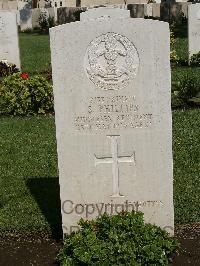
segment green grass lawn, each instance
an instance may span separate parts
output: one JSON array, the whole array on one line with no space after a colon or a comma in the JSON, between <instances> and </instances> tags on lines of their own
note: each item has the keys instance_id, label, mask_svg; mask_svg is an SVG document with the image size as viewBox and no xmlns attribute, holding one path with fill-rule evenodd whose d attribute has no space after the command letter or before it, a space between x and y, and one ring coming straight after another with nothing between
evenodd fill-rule
<instances>
[{"instance_id":1,"label":"green grass lawn","mask_svg":"<svg viewBox=\"0 0 200 266\"><path fill-rule=\"evenodd\" d=\"M175 38L175 45L174 47L180 60L182 60L183 61L188 59L188 44L187 31L188 31L187 27L187 23L186 23L182 25L176 25L176 26L173 30Z\"/></svg>"},{"instance_id":2,"label":"green grass lawn","mask_svg":"<svg viewBox=\"0 0 200 266\"><path fill-rule=\"evenodd\" d=\"M0 191L1 198L0 221L0 229L1 233L5 231L18 232L51 231L52 227L55 231L60 225L59 221L60 213L58 185L57 160L55 134L54 117L32 117L30 118L0 118L0 125L1 130L0 135L0 178L1 182Z\"/></svg>"},{"instance_id":3,"label":"green grass lawn","mask_svg":"<svg viewBox=\"0 0 200 266\"><path fill-rule=\"evenodd\" d=\"M200 222L200 134L199 130L200 126L200 109L194 109L183 111L179 110L173 112L173 148L174 170L174 192L175 214L175 222L181 224L196 222Z\"/></svg>"},{"instance_id":4,"label":"green grass lawn","mask_svg":"<svg viewBox=\"0 0 200 266\"><path fill-rule=\"evenodd\" d=\"M1 181L0 192L1 197L0 222L0 234L11 233L48 233L59 234L61 223L60 213L59 192L57 162L54 117L31 117L29 118L0 118L0 177ZM175 213L175 220L176 224L182 224L200 221L200 161L200 144L199 125L200 109L192 110L174 111L173 116L173 141L174 163L174 191Z\"/></svg>"},{"instance_id":5,"label":"green grass lawn","mask_svg":"<svg viewBox=\"0 0 200 266\"><path fill-rule=\"evenodd\" d=\"M31 74L33 74L50 68L50 61L51 63L50 55L50 51L49 36L47 35L35 33L32 34L20 33L19 38L20 48L21 60L22 70L23 72L27 72Z\"/></svg>"}]
</instances>

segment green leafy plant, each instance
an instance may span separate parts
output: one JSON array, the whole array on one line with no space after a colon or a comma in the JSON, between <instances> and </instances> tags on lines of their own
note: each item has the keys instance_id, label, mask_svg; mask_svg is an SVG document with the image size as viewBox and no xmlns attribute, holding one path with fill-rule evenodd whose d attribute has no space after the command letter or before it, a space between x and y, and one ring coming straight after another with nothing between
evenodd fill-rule
<instances>
[{"instance_id":1,"label":"green leafy plant","mask_svg":"<svg viewBox=\"0 0 200 266\"><path fill-rule=\"evenodd\" d=\"M170 54L170 61L174 63L178 63L179 59L179 58L175 49L174 48L175 43L175 39L173 31L171 31L170 34L170 45L171 49Z\"/></svg>"},{"instance_id":2,"label":"green leafy plant","mask_svg":"<svg viewBox=\"0 0 200 266\"><path fill-rule=\"evenodd\" d=\"M19 72L19 70L16 66L15 64L8 63L7 60L4 60L0 61L0 77L2 77L10 75L14 73Z\"/></svg>"},{"instance_id":3,"label":"green leafy plant","mask_svg":"<svg viewBox=\"0 0 200 266\"><path fill-rule=\"evenodd\" d=\"M172 84L173 85L172 94L172 105L179 105L196 104L196 105L200 104L200 81L199 77L192 72L190 71L188 71L188 72L180 76L177 81Z\"/></svg>"},{"instance_id":4,"label":"green leafy plant","mask_svg":"<svg viewBox=\"0 0 200 266\"><path fill-rule=\"evenodd\" d=\"M31 77L26 73L17 73L5 78L0 84L0 114L5 115L20 115L39 114L43 114L53 112L53 98L52 85L43 77L39 75Z\"/></svg>"},{"instance_id":5,"label":"green leafy plant","mask_svg":"<svg viewBox=\"0 0 200 266\"><path fill-rule=\"evenodd\" d=\"M190 59L190 65L195 66L196 66L200 67L200 52L196 53L198 54L193 54Z\"/></svg>"},{"instance_id":6,"label":"green leafy plant","mask_svg":"<svg viewBox=\"0 0 200 266\"><path fill-rule=\"evenodd\" d=\"M44 32L48 32L49 27L48 26L48 17L46 13L42 13L39 18L39 26L41 31Z\"/></svg>"},{"instance_id":7,"label":"green leafy plant","mask_svg":"<svg viewBox=\"0 0 200 266\"><path fill-rule=\"evenodd\" d=\"M39 23L40 31L46 33L48 33L49 29L50 28L55 26L56 24L55 25L55 21L54 17L49 16L45 13L42 13L39 18Z\"/></svg>"},{"instance_id":8,"label":"green leafy plant","mask_svg":"<svg viewBox=\"0 0 200 266\"><path fill-rule=\"evenodd\" d=\"M172 253L178 246L178 242L162 229L154 225L144 223L142 212L125 212L117 215L111 216L104 214L95 220L89 221L80 220L79 224L81 228L78 232L75 232L70 235L66 235L64 239L64 245L59 254L58 259L62 266L89 265L103 265L107 266L112 265L133 265L138 266L149 265L168 265Z\"/></svg>"},{"instance_id":9,"label":"green leafy plant","mask_svg":"<svg viewBox=\"0 0 200 266\"><path fill-rule=\"evenodd\" d=\"M48 26L49 28L57 26L56 25L54 17L49 16L48 19Z\"/></svg>"}]
</instances>

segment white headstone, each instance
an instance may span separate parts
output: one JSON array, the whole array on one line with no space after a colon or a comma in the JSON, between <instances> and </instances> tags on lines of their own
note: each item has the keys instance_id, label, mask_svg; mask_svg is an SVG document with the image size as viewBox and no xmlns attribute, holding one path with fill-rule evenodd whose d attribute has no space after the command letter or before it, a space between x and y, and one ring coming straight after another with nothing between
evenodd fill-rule
<instances>
[{"instance_id":1,"label":"white headstone","mask_svg":"<svg viewBox=\"0 0 200 266\"><path fill-rule=\"evenodd\" d=\"M150 3L150 4L145 5L145 16L150 17L154 16L153 15L153 4Z\"/></svg>"},{"instance_id":2,"label":"white headstone","mask_svg":"<svg viewBox=\"0 0 200 266\"><path fill-rule=\"evenodd\" d=\"M124 0L81 0L81 7L91 7L100 6L115 5L123 5L125 4Z\"/></svg>"},{"instance_id":3,"label":"white headstone","mask_svg":"<svg viewBox=\"0 0 200 266\"><path fill-rule=\"evenodd\" d=\"M83 21L93 19L98 19L119 18L130 18L130 11L128 10L118 8L100 7L99 8L89 9L88 11L80 13L80 20Z\"/></svg>"},{"instance_id":4,"label":"white headstone","mask_svg":"<svg viewBox=\"0 0 200 266\"><path fill-rule=\"evenodd\" d=\"M31 20L32 20L31 24L33 28L35 27L39 27L39 21L41 14L42 13L40 8L34 8L33 10L32 8L31 15Z\"/></svg>"},{"instance_id":5,"label":"white headstone","mask_svg":"<svg viewBox=\"0 0 200 266\"><path fill-rule=\"evenodd\" d=\"M80 218L91 219L105 212L112 214L122 211L138 210L144 212L146 222L155 223L173 234L174 221L173 210L172 140L172 125L170 101L171 97L170 68L169 28L167 23L150 20L126 18L128 19L114 19L94 20L66 24L50 29L54 90L55 104L57 144L63 228L65 234L77 228L77 222Z\"/></svg>"},{"instance_id":6,"label":"white headstone","mask_svg":"<svg viewBox=\"0 0 200 266\"><path fill-rule=\"evenodd\" d=\"M132 4L147 4L148 2L148 0L126 0L126 3L127 5Z\"/></svg>"},{"instance_id":7,"label":"white headstone","mask_svg":"<svg viewBox=\"0 0 200 266\"><path fill-rule=\"evenodd\" d=\"M18 7L18 5L17 1L8 1L8 9L9 11L13 10L17 11Z\"/></svg>"},{"instance_id":8,"label":"white headstone","mask_svg":"<svg viewBox=\"0 0 200 266\"><path fill-rule=\"evenodd\" d=\"M184 17L188 18L188 6L192 4L192 2L182 2L181 4L182 8L182 12Z\"/></svg>"},{"instance_id":9,"label":"white headstone","mask_svg":"<svg viewBox=\"0 0 200 266\"><path fill-rule=\"evenodd\" d=\"M188 6L188 22L189 40L189 57L193 56L192 55L197 53L200 52L200 4L193 4Z\"/></svg>"},{"instance_id":10,"label":"white headstone","mask_svg":"<svg viewBox=\"0 0 200 266\"><path fill-rule=\"evenodd\" d=\"M49 17L54 18L55 23L57 20L57 9L52 7L50 8L45 9L48 11Z\"/></svg>"},{"instance_id":11,"label":"white headstone","mask_svg":"<svg viewBox=\"0 0 200 266\"><path fill-rule=\"evenodd\" d=\"M17 16L15 12L5 11L0 11L0 61L3 60L7 60L9 64L10 63L15 64L19 69L20 67L20 61L19 46L18 35L17 20Z\"/></svg>"},{"instance_id":12,"label":"white headstone","mask_svg":"<svg viewBox=\"0 0 200 266\"><path fill-rule=\"evenodd\" d=\"M20 10L24 8L27 4L28 3L23 1L19 1L17 2L18 6L18 10Z\"/></svg>"},{"instance_id":13,"label":"white headstone","mask_svg":"<svg viewBox=\"0 0 200 266\"><path fill-rule=\"evenodd\" d=\"M25 31L26 30L31 29L33 28L32 21L32 15L31 2L27 2L25 6L19 11L20 15L20 25L21 31Z\"/></svg>"},{"instance_id":14,"label":"white headstone","mask_svg":"<svg viewBox=\"0 0 200 266\"><path fill-rule=\"evenodd\" d=\"M152 6L152 13L153 17L158 18L160 18L160 4L158 3L153 3Z\"/></svg>"}]
</instances>

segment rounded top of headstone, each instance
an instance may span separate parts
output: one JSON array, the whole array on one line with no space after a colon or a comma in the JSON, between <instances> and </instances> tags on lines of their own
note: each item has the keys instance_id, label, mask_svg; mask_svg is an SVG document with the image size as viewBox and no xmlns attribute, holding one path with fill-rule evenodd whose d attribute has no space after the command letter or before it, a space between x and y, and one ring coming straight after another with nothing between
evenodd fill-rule
<instances>
[{"instance_id":1,"label":"rounded top of headstone","mask_svg":"<svg viewBox=\"0 0 200 266\"><path fill-rule=\"evenodd\" d=\"M86 51L84 65L86 74L91 81L98 87L104 90L117 90L124 87L128 85L129 81L135 77L137 73L139 66L139 56L137 51L135 47L131 41L126 37L120 34L112 32L108 32L99 36L92 41L89 45Z\"/></svg>"}]
</instances>

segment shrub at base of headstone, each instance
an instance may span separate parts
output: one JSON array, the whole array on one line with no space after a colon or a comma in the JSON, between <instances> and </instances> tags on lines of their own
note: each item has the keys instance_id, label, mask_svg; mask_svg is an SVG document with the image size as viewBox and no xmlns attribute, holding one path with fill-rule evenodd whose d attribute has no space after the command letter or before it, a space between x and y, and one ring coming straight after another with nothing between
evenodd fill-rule
<instances>
[{"instance_id":1,"label":"shrub at base of headstone","mask_svg":"<svg viewBox=\"0 0 200 266\"><path fill-rule=\"evenodd\" d=\"M65 236L64 241L64 245L58 256L58 259L62 265L119 265L169 265L171 254L178 248L179 244L174 238L170 237L168 233L155 225L145 224L143 218L143 213L139 212L123 212L119 214L112 216L105 214L92 221L84 221L82 218L79 223L81 229L75 233Z\"/></svg>"}]
</instances>

